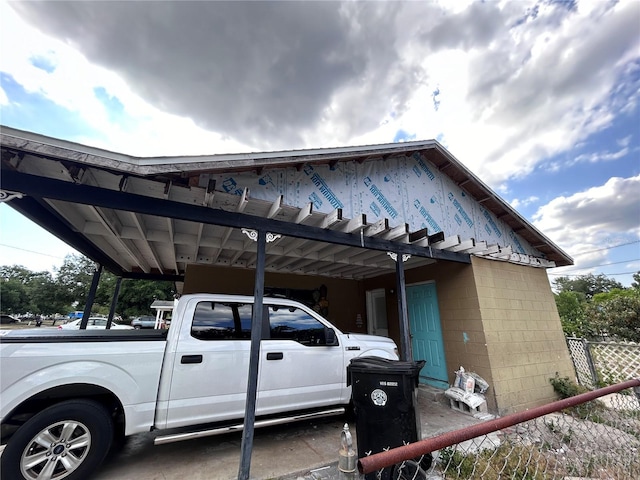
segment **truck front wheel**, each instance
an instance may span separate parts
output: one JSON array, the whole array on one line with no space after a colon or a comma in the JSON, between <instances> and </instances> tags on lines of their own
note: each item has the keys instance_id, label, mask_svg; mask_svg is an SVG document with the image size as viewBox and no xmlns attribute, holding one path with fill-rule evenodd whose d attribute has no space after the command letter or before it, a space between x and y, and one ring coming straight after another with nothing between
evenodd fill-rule
<instances>
[{"instance_id":1,"label":"truck front wheel","mask_svg":"<svg viewBox=\"0 0 640 480\"><path fill-rule=\"evenodd\" d=\"M97 402L86 400L68 400L49 407L30 418L10 439L1 457L1 477L6 479L45 480L78 480L88 478L104 459L109 450L113 436L113 422L105 409Z\"/></svg>"}]
</instances>

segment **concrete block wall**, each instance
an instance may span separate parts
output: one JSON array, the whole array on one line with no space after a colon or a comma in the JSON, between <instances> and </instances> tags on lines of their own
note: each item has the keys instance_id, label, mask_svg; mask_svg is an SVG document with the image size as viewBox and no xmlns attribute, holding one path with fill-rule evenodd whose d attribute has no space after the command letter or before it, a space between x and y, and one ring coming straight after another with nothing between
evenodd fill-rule
<instances>
[{"instance_id":1,"label":"concrete block wall","mask_svg":"<svg viewBox=\"0 0 640 480\"><path fill-rule=\"evenodd\" d=\"M406 272L406 284L432 281L436 283L447 365L451 382L455 371L461 366L477 373L490 383L490 388L486 395L490 411L503 415L551 402L557 399L549 381L557 371L560 376L575 376L562 330L553 295L545 270L475 257L470 265L442 262Z\"/></svg>"},{"instance_id":2,"label":"concrete block wall","mask_svg":"<svg viewBox=\"0 0 640 480\"><path fill-rule=\"evenodd\" d=\"M549 381L557 372L562 376L574 377L573 367L569 354L554 299L545 270L502 262L472 257L473 273L475 281L491 373L491 388L498 413L503 415L548 403L557 399Z\"/></svg>"},{"instance_id":3,"label":"concrete block wall","mask_svg":"<svg viewBox=\"0 0 640 480\"><path fill-rule=\"evenodd\" d=\"M450 384L454 381L456 371L461 365L468 371L473 371L487 380L491 385L492 379L491 365L488 354L476 283L472 265L448 262L437 262L439 263L418 269L407 271L405 277L407 284L418 283L426 280L435 281L442 329L446 361ZM487 395L488 406L492 411L496 411L496 404L492 397L492 388Z\"/></svg>"}]
</instances>

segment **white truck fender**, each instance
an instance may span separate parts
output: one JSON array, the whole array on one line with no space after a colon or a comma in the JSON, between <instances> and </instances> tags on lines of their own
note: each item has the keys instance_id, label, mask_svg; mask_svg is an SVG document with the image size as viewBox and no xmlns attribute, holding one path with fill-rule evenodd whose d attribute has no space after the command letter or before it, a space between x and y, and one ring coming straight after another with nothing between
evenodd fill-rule
<instances>
[{"instance_id":1,"label":"white truck fender","mask_svg":"<svg viewBox=\"0 0 640 480\"><path fill-rule=\"evenodd\" d=\"M126 423L125 435L148 430L153 425L157 388L157 384L144 385L134 378L123 368L104 362L83 360L85 361L73 361L51 365L33 372L26 377L22 377L16 382L7 386L3 394L3 399L11 399L7 402L2 402L0 413L3 418L23 402L36 395L52 388L70 386L76 384L83 384L101 387L115 395L124 407ZM159 373L149 376L157 379Z\"/></svg>"}]
</instances>

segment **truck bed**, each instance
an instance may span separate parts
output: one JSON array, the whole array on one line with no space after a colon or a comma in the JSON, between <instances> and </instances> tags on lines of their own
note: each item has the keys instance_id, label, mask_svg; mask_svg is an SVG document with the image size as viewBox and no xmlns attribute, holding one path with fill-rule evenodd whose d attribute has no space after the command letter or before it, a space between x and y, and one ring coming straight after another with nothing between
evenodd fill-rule
<instances>
[{"instance_id":1,"label":"truck bed","mask_svg":"<svg viewBox=\"0 0 640 480\"><path fill-rule=\"evenodd\" d=\"M168 330L164 329L152 330L154 329L140 330L70 330L48 329L37 329L16 330L6 330L0 331L0 343L5 344L28 343L41 343L108 342L155 341L166 341Z\"/></svg>"},{"instance_id":2,"label":"truck bed","mask_svg":"<svg viewBox=\"0 0 640 480\"><path fill-rule=\"evenodd\" d=\"M0 337L0 361L2 365L0 380L3 401L0 407L2 418L36 394L41 398L68 396L86 396L90 390L94 396L101 392L117 398L127 418L126 434L147 430L152 426L155 413L158 389L162 368L167 336L167 330L81 330L30 329L26 330L14 330Z\"/></svg>"}]
</instances>

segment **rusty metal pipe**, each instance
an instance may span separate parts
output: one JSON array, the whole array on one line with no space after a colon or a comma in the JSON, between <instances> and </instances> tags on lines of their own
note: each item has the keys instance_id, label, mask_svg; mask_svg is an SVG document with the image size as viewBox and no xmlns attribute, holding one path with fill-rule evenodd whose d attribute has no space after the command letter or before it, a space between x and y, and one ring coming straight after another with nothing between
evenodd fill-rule
<instances>
[{"instance_id":1,"label":"rusty metal pipe","mask_svg":"<svg viewBox=\"0 0 640 480\"><path fill-rule=\"evenodd\" d=\"M361 474L367 474L404 461L480 436L493 432L589 401L612 393L616 393L627 388L640 387L640 378L638 378L557 401L545 405L484 422L462 429L446 433L403 446L362 458L358 460L358 469Z\"/></svg>"}]
</instances>

